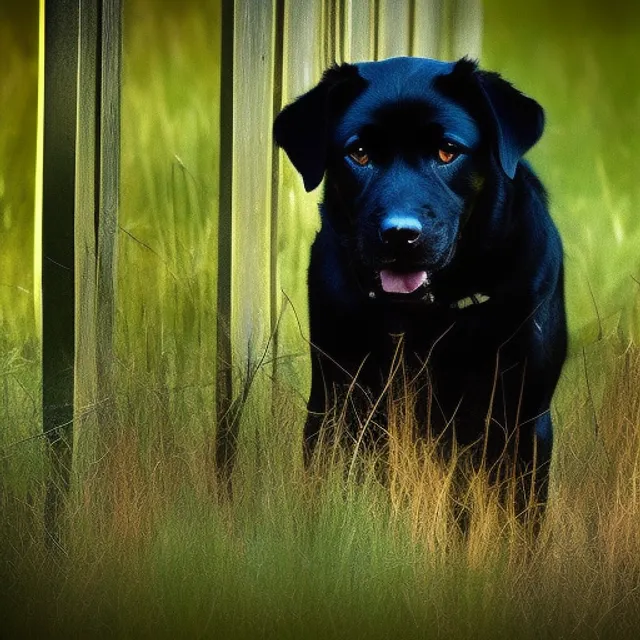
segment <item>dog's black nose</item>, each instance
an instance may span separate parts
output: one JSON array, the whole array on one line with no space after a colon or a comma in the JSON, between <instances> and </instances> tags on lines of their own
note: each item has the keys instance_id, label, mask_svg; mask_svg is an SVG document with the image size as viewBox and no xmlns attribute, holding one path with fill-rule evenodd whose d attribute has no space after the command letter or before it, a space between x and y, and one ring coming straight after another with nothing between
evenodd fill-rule
<instances>
[{"instance_id":1,"label":"dog's black nose","mask_svg":"<svg viewBox=\"0 0 640 640\"><path fill-rule=\"evenodd\" d=\"M380 227L380 236L384 243L394 247L401 248L415 244L420 239L422 232L422 226L419 220L413 216L403 215L390 215L383 220Z\"/></svg>"}]
</instances>

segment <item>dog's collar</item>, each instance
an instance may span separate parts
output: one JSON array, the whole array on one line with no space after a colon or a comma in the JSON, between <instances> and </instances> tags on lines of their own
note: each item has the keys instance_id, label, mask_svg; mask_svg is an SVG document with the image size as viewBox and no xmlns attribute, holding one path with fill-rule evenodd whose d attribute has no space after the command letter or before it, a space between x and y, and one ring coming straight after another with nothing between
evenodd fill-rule
<instances>
[{"instance_id":1,"label":"dog's collar","mask_svg":"<svg viewBox=\"0 0 640 640\"><path fill-rule=\"evenodd\" d=\"M489 296L480 293L476 293L449 304L450 308L459 309L464 309L469 306L482 304L490 300Z\"/></svg>"}]
</instances>

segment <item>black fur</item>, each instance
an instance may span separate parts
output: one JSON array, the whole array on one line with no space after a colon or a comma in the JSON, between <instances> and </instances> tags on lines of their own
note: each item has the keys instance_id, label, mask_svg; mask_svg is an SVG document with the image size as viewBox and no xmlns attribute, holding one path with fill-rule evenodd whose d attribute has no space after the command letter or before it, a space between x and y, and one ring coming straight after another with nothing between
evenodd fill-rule
<instances>
[{"instance_id":1,"label":"black fur","mask_svg":"<svg viewBox=\"0 0 640 640\"><path fill-rule=\"evenodd\" d=\"M356 406L373 401L382 393L401 334L405 371L417 376L423 390L418 405L418 423L451 444L453 437L490 465L505 458L515 461L521 477L529 477L536 461L535 495L542 504L546 499L553 438L549 407L567 351L563 287L563 255L560 237L548 211L546 191L522 157L541 136L545 120L540 106L494 73L481 71L467 58L454 64L414 58L400 58L332 68L317 86L284 109L275 122L275 138L301 174L308 191L325 179L321 228L313 244L308 275L312 377L305 436L306 460L314 449L324 417L341 400L357 374L353 397ZM448 164L439 159L438 150L444 147L461 153ZM385 430L372 428L365 441L380 442ZM349 155L354 151L369 158L363 167ZM397 292L398 286L411 290L422 276L429 279L411 292ZM351 418L352 437L357 438L358 420ZM464 306L471 299L487 301Z\"/></svg>"}]
</instances>

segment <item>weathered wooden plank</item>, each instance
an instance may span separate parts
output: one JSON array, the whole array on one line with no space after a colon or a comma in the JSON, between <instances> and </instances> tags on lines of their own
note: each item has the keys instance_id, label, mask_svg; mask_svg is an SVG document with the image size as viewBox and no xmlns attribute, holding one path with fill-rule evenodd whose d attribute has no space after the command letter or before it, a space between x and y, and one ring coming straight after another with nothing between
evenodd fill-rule
<instances>
[{"instance_id":1,"label":"weathered wooden plank","mask_svg":"<svg viewBox=\"0 0 640 640\"><path fill-rule=\"evenodd\" d=\"M284 26L281 36L283 43L283 102L287 103L311 88L318 80L323 68L321 61L322 52L320 26L323 0L288 0L285 4Z\"/></svg>"},{"instance_id":2,"label":"weathered wooden plank","mask_svg":"<svg viewBox=\"0 0 640 640\"><path fill-rule=\"evenodd\" d=\"M235 448L237 423L232 411L232 354L231 331L232 274L233 202L232 194L233 172L233 147L235 119L233 74L235 69L234 42L235 14L233 0L222 0L221 13L221 49L220 136L219 195L217 270L217 301L216 354L217 363L216 380L216 412L217 420L216 443L216 464L223 483L228 484L229 469Z\"/></svg>"},{"instance_id":3,"label":"weathered wooden plank","mask_svg":"<svg viewBox=\"0 0 640 640\"><path fill-rule=\"evenodd\" d=\"M96 293L96 263L97 241L96 227L98 187L96 177L96 157L99 145L97 138L99 58L98 47L99 14L94 3L88 2L80 6L78 81L82 89L78 95L75 238L77 246L75 259L77 276L76 289L77 298L76 321L79 330L76 337L75 367L78 372L75 397L78 430L95 424L96 415L93 410L97 402L96 357L96 320L95 315Z\"/></svg>"},{"instance_id":4,"label":"weathered wooden plank","mask_svg":"<svg viewBox=\"0 0 640 640\"><path fill-rule=\"evenodd\" d=\"M97 230L96 335L97 379L99 393L99 417L102 425L112 419L112 397L114 392L113 351L116 291L116 266L119 198L120 144L120 111L122 48L122 0L102 0L97 2L101 16L99 38L99 53L101 66L98 109L99 117L99 173L96 177L99 182L99 213L96 219Z\"/></svg>"},{"instance_id":5,"label":"weathered wooden plank","mask_svg":"<svg viewBox=\"0 0 640 640\"><path fill-rule=\"evenodd\" d=\"M278 242L272 245L277 249L277 263L287 266L278 272L275 294L278 300L279 336L277 354L280 364L278 370L279 377L299 381L304 378L306 372L302 361L291 356L300 348L300 331L298 319L304 322L307 302L306 279L309 246L318 224L317 203L319 192L306 193L299 176L283 152L274 150L274 158L278 159L279 175L277 198L272 201L273 210L278 219ZM324 0L287 0L285 4L284 25L281 36L283 43L282 85L283 89L282 103L287 104L311 88L318 82L325 67L325 43L321 25ZM287 295L287 303L282 295L282 290ZM289 306L289 300L293 306L293 311ZM284 304L286 308L280 317ZM274 117L278 110L274 108Z\"/></svg>"},{"instance_id":6,"label":"weathered wooden plank","mask_svg":"<svg viewBox=\"0 0 640 640\"><path fill-rule=\"evenodd\" d=\"M88 427L96 424L96 417L103 431L114 421L111 400L113 392L113 327L115 311L115 285L119 190L121 42L121 0L88 0L80 4L78 80L76 207L75 213L77 325L75 366L76 376L75 393L76 425Z\"/></svg>"},{"instance_id":7,"label":"weathered wooden plank","mask_svg":"<svg viewBox=\"0 0 640 640\"><path fill-rule=\"evenodd\" d=\"M411 55L422 57L439 58L442 54L442 40L444 9L444 0L415 0L413 26L412 45Z\"/></svg>"},{"instance_id":8,"label":"weathered wooden plank","mask_svg":"<svg viewBox=\"0 0 640 640\"><path fill-rule=\"evenodd\" d=\"M41 207L43 384L43 427L51 444L53 473L48 488L45 514L47 529L53 539L57 538L58 517L62 498L69 484L73 447L74 405L85 419L97 400L97 388L110 393L114 307L115 239L117 227L119 160L120 68L120 0L61 1L42 3L44 45L41 165L42 188L39 200Z\"/></svg>"},{"instance_id":9,"label":"weathered wooden plank","mask_svg":"<svg viewBox=\"0 0 640 640\"><path fill-rule=\"evenodd\" d=\"M42 330L43 404L43 428L51 447L53 471L48 487L45 509L45 523L52 540L57 540L59 513L62 497L69 484L72 458L75 335L75 254L74 221L76 154L76 135L79 3L75 0L59 0L44 3L44 99L42 127L43 144L42 172Z\"/></svg>"},{"instance_id":10,"label":"weathered wooden plank","mask_svg":"<svg viewBox=\"0 0 640 640\"><path fill-rule=\"evenodd\" d=\"M463 56L468 56L475 59L480 57L482 45L482 28L483 16L481 0L453 0L452 9L452 28L450 53L452 59L457 59Z\"/></svg>"},{"instance_id":11,"label":"weathered wooden plank","mask_svg":"<svg viewBox=\"0 0 640 640\"><path fill-rule=\"evenodd\" d=\"M373 4L371 0L347 0L347 6L345 14L345 60L352 62L371 60L374 56L374 46L375 24L373 8Z\"/></svg>"},{"instance_id":12,"label":"weathered wooden plank","mask_svg":"<svg viewBox=\"0 0 640 640\"><path fill-rule=\"evenodd\" d=\"M334 62L341 63L346 60L346 30L347 4L348 0L335 0L334 29Z\"/></svg>"},{"instance_id":13,"label":"weathered wooden plank","mask_svg":"<svg viewBox=\"0 0 640 640\"><path fill-rule=\"evenodd\" d=\"M277 356L279 349L278 315L280 310L278 244L279 234L280 183L281 159L278 153L273 149L271 156L271 180L270 243L270 271L269 275L270 317L269 327L271 339L271 352L275 356L272 360L272 372L275 379L278 374L278 361ZM273 64L273 79L272 114L276 114L283 108L284 92L284 50L285 0L275 0L275 10L273 36L274 59Z\"/></svg>"},{"instance_id":14,"label":"weathered wooden plank","mask_svg":"<svg viewBox=\"0 0 640 640\"><path fill-rule=\"evenodd\" d=\"M45 19L44 0L40 0L39 7L38 54L37 122L36 143L36 161L34 207L33 280L34 284L33 291L33 305L37 336L42 339L42 287L37 285L42 283L43 233L43 187L44 153L44 112L45 60Z\"/></svg>"},{"instance_id":15,"label":"weathered wooden plank","mask_svg":"<svg viewBox=\"0 0 640 640\"><path fill-rule=\"evenodd\" d=\"M234 225L232 262L233 268L232 331L241 361L247 361L256 355L269 334L269 291L267 286L270 261L270 189L272 105L272 77L273 61L272 34L274 15L273 2L256 3L249 0L236 1L234 56L235 60L234 83L234 109L237 119L234 126L233 149L234 171L232 188Z\"/></svg>"},{"instance_id":16,"label":"weathered wooden plank","mask_svg":"<svg viewBox=\"0 0 640 640\"><path fill-rule=\"evenodd\" d=\"M257 3L247 0L223 3L221 132L223 137L221 151L220 216L218 266L218 310L219 314L218 343L219 380L217 386L217 412L218 416L217 455L218 467L226 483L238 435L240 411L244 401L243 386L252 367L258 360L270 334L272 320L270 283L271 253L271 198L272 142L270 133L273 115L273 79L274 57L273 40L275 13L274 1ZM244 372L234 390L234 370Z\"/></svg>"},{"instance_id":17,"label":"weathered wooden plank","mask_svg":"<svg viewBox=\"0 0 640 640\"><path fill-rule=\"evenodd\" d=\"M334 40L334 31L333 27L334 19L334 4L332 0L323 0L322 5L322 10L320 22L321 42L322 46L321 51L321 56L322 66L326 68L333 63L335 47Z\"/></svg>"},{"instance_id":18,"label":"weathered wooden plank","mask_svg":"<svg viewBox=\"0 0 640 640\"><path fill-rule=\"evenodd\" d=\"M413 12L412 7L413 3L409 0L379 0L379 5L377 17L378 41L377 59L383 59L392 57L409 55L411 48L411 21Z\"/></svg>"}]
</instances>

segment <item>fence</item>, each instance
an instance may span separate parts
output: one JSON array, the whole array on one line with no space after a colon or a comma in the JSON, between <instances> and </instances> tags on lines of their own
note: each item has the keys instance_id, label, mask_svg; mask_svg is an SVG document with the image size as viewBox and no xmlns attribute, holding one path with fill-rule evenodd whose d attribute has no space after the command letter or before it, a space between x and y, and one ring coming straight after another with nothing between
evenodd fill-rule
<instances>
[{"instance_id":1,"label":"fence","mask_svg":"<svg viewBox=\"0 0 640 640\"><path fill-rule=\"evenodd\" d=\"M221 95L217 314L218 355L217 392L220 467L227 466L238 424L233 374L234 360L251 357L251 349L273 335L282 304L279 265L298 258L299 247L278 245L283 224L298 224L300 209L314 207L318 194L304 194L281 152L274 149L271 136L272 120L283 105L312 86L330 63L411 55L452 59L464 55L479 56L482 14L480 0L220 0L221 4ZM39 131L40 220L36 254L42 257L36 267L42 276L43 395L44 429L52 446L55 473L48 502L50 530L54 531L60 494L70 477L74 406L98 406L97 420L107 413L112 385L113 318L117 295L114 284L118 198L121 32L121 0L41 0L40 122Z\"/></svg>"}]
</instances>

